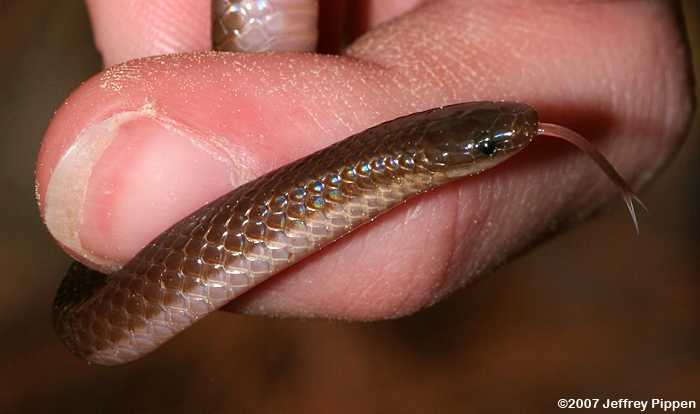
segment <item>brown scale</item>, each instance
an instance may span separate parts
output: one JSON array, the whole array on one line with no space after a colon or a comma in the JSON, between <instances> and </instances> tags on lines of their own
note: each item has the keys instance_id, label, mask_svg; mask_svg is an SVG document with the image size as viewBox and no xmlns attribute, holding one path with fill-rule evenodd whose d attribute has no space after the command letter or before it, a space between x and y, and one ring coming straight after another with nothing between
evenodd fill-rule
<instances>
[{"instance_id":1,"label":"brown scale","mask_svg":"<svg viewBox=\"0 0 700 414\"><path fill-rule=\"evenodd\" d=\"M57 294L54 310L56 331L72 352L95 363L116 364L132 360L152 350L197 320L283 269L288 267L413 196L445 182L489 168L513 155L529 142L538 130L535 110L521 104L483 103L461 104L439 108L390 121L353 136L245 184L196 211L157 237L118 272L107 277L76 264L70 270Z\"/></svg>"}]
</instances>

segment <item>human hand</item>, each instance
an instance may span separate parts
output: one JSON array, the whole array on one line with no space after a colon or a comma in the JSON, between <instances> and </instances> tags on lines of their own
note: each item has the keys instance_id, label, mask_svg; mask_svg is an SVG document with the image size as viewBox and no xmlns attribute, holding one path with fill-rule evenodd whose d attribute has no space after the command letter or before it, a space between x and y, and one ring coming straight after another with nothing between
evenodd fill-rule
<instances>
[{"instance_id":1,"label":"human hand","mask_svg":"<svg viewBox=\"0 0 700 414\"><path fill-rule=\"evenodd\" d=\"M193 54L144 59L109 68L79 88L58 112L47 132L36 172L41 211L52 233L75 258L107 270L120 265L162 230L203 203L267 171L377 123L410 112L454 102L505 99L525 102L537 107L544 119L579 129L596 142L625 176L640 184L651 178L680 144L692 109L686 70L687 51L671 5L652 2L606 2L581 4L438 2L429 3L365 34L340 57L311 55L233 55ZM614 191L590 162L555 145L537 145L501 168L416 199L252 292L236 305L237 309L257 313L371 319L404 315L432 302L525 247L559 223L587 215ZM95 33L113 33L124 20L134 24L126 32L138 33L135 43L113 44L97 36L106 63L156 53L205 49L209 40L208 3L179 9L194 2L168 2L170 12L161 20L147 9L121 8L124 19L95 20ZM403 10L388 8L368 20L370 25ZM152 48L156 38L172 39L165 49ZM93 2L93 16L105 2ZM166 2L149 2L156 9Z\"/></svg>"}]
</instances>

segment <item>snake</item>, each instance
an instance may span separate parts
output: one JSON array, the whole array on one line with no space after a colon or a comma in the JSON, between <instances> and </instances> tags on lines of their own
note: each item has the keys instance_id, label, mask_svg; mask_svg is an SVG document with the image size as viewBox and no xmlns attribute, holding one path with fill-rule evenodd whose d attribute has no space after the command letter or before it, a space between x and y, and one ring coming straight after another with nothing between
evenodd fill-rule
<instances>
[{"instance_id":1,"label":"snake","mask_svg":"<svg viewBox=\"0 0 700 414\"><path fill-rule=\"evenodd\" d=\"M486 171L522 151L538 135L564 139L588 154L620 189L638 232L634 202L644 206L613 166L580 134L559 125L540 122L536 109L524 103L480 101L454 104L411 114L379 124L250 181L196 210L156 237L119 270L109 276L74 262L60 284L53 306L54 329L70 352L94 364L117 365L135 360L152 351L200 319L287 268L322 250L327 246L422 193L434 191L448 183ZM316 2L231 0L213 0L212 16L214 49L231 51L310 50L316 44Z\"/></svg>"},{"instance_id":2,"label":"snake","mask_svg":"<svg viewBox=\"0 0 700 414\"><path fill-rule=\"evenodd\" d=\"M416 196L454 181L486 171L520 152L538 135L550 135L569 140L590 154L622 190L636 226L632 200L639 201L613 167L581 136L561 126L539 122L537 111L526 104L514 102L470 102L446 106L408 115L377 125L250 181L202 207L173 225L148 244L117 272L107 276L74 262L61 283L53 306L54 326L57 334L72 353L94 364L115 365L134 360L150 352L200 319L273 276Z\"/></svg>"}]
</instances>

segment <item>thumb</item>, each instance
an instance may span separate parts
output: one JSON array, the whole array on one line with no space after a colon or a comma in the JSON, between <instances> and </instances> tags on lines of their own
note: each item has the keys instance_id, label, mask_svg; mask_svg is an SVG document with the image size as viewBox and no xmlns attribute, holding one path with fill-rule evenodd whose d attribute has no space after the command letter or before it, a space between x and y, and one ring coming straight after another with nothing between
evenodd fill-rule
<instances>
[{"instance_id":1,"label":"thumb","mask_svg":"<svg viewBox=\"0 0 700 414\"><path fill-rule=\"evenodd\" d=\"M180 52L189 52L209 49L211 44L210 27L210 0L151 0L147 1L135 0L108 1L100 0L86 0L91 20L96 45L102 56L105 67L136 58Z\"/></svg>"},{"instance_id":2,"label":"thumb","mask_svg":"<svg viewBox=\"0 0 700 414\"><path fill-rule=\"evenodd\" d=\"M539 110L543 118L582 130L599 145L625 177L648 180L677 148L689 119L691 106L686 69L687 52L672 11L666 3L644 2L527 3L433 1L371 31L351 46L346 57L305 54L194 54L143 59L112 67L80 87L57 113L46 134L37 169L37 192L45 222L56 239L79 260L104 268L120 266L153 237L201 204L255 177L380 122L423 109L456 102L505 99L527 102ZM589 160L564 156L547 145L535 145L501 168L459 182L409 202L251 292L241 306L254 312L370 319L406 314L438 299L551 231L552 223L569 221L592 211L613 194L613 189Z\"/></svg>"}]
</instances>

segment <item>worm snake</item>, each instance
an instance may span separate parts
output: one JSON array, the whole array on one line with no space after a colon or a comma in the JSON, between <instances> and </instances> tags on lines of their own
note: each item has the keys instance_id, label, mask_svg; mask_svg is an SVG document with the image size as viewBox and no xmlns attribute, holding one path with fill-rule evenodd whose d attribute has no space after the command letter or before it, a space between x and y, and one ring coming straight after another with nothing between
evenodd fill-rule
<instances>
[{"instance_id":1,"label":"worm snake","mask_svg":"<svg viewBox=\"0 0 700 414\"><path fill-rule=\"evenodd\" d=\"M59 337L74 354L98 364L113 365L131 361L151 351L196 321L279 272L417 195L463 177L479 173L501 163L523 149L538 135L550 135L569 140L588 153L622 190L636 224L632 200L637 200L625 182L596 150L575 132L556 125L539 123L537 111L525 104L502 102L473 102L447 106L409 115L378 125L264 175L235 189L187 216L153 240L119 271L109 276L88 269L77 263L72 266L59 288L54 305L54 324Z\"/></svg>"}]
</instances>

